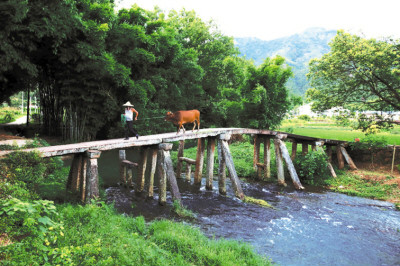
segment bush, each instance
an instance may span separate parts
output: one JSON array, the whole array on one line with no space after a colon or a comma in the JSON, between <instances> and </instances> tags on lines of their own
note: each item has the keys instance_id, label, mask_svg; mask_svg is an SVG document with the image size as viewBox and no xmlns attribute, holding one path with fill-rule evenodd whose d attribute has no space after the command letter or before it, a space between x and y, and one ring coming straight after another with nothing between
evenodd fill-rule
<instances>
[{"instance_id":1,"label":"bush","mask_svg":"<svg viewBox=\"0 0 400 266\"><path fill-rule=\"evenodd\" d=\"M311 117L307 115L301 115L297 117L299 118L298 119L306 121L311 121Z\"/></svg>"},{"instance_id":2,"label":"bush","mask_svg":"<svg viewBox=\"0 0 400 266\"><path fill-rule=\"evenodd\" d=\"M349 147L353 150L374 150L384 148L387 146L387 141L384 137L380 136L373 135L369 135L364 138L360 139L360 141L356 142L349 143Z\"/></svg>"},{"instance_id":3,"label":"bush","mask_svg":"<svg viewBox=\"0 0 400 266\"><path fill-rule=\"evenodd\" d=\"M306 183L312 185L323 184L325 179L329 178L328 162L328 158L326 154L321 151L312 151L305 155L306 156L301 155L296 157L295 162L295 167L300 179Z\"/></svg>"},{"instance_id":4,"label":"bush","mask_svg":"<svg viewBox=\"0 0 400 266\"><path fill-rule=\"evenodd\" d=\"M8 123L13 121L17 118L15 117L20 114L20 110L18 108L8 107L3 107L5 108L0 108L0 122L4 123Z\"/></svg>"},{"instance_id":5,"label":"bush","mask_svg":"<svg viewBox=\"0 0 400 266\"><path fill-rule=\"evenodd\" d=\"M29 153L17 151L0 160L0 199L5 199L13 197L23 200L30 200L38 198L38 192L43 198L54 200L61 200L65 194L59 192L65 190L65 182L68 175L68 168L63 167L63 161L59 158L41 158L37 152L29 152Z\"/></svg>"}]
</instances>

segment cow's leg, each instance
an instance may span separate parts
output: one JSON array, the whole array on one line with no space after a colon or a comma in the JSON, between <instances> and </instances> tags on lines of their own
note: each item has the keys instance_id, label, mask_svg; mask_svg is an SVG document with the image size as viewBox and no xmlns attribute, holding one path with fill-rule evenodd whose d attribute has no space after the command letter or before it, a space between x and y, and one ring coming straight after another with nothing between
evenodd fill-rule
<instances>
[{"instance_id":1,"label":"cow's leg","mask_svg":"<svg viewBox=\"0 0 400 266\"><path fill-rule=\"evenodd\" d=\"M194 126L193 127L192 132L194 132L194 130L196 127L196 119L194 122Z\"/></svg>"},{"instance_id":2,"label":"cow's leg","mask_svg":"<svg viewBox=\"0 0 400 266\"><path fill-rule=\"evenodd\" d=\"M200 128L200 120L197 120L198 132Z\"/></svg>"}]
</instances>

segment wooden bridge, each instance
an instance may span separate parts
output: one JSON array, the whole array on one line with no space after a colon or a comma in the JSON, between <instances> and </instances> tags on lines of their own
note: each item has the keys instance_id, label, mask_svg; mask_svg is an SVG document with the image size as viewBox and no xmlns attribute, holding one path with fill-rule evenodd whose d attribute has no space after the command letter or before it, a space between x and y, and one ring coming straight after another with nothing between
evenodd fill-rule
<instances>
[{"instance_id":1,"label":"wooden bridge","mask_svg":"<svg viewBox=\"0 0 400 266\"><path fill-rule=\"evenodd\" d=\"M172 200L181 200L180 194L176 179L181 177L183 163L186 163L186 178L190 181L191 165L195 165L194 180L194 185L200 185L203 175L205 147L205 143L207 139L206 177L206 189L211 190L213 177L215 147L217 142L218 162L218 184L220 193L225 195L226 167L229 174L236 197L243 199L244 195L235 168L228 144L232 135L241 134L250 134L254 139L253 167L259 178L271 178L270 167L271 159L270 148L272 139L274 144L277 170L278 183L285 185L283 160L285 161L292 180L296 189L304 189L296 172L292 160L296 157L298 143L302 145L302 154L307 154L310 146L314 150L319 149L327 153L329 160L329 166L332 176L336 176L331 164L332 154L332 147L336 147L337 160L339 169L344 167L344 160L348 163L351 169L357 169L345 148L347 143L342 141L309 137L276 131L240 128L210 128L193 132L188 130L185 134L168 133L144 136L138 138L105 140L27 149L22 151L37 151L43 157L50 157L74 154L67 184L67 190L78 195L83 202L90 202L90 200L99 196L98 179L98 159L103 151L118 149L120 158L119 173L121 183L128 186L132 184L133 169L137 170L137 179L136 190L140 192L144 191L147 158L151 155L150 170L146 190L148 197L153 197L153 190L154 178L157 170L159 181L159 203L163 205L166 201L167 182L169 184ZM184 142L190 139L198 139L196 160L184 157ZM125 150L134 147L140 147L140 162L131 162L126 159ZM179 141L177 170L174 171L170 154L173 143ZM290 155L283 141L292 141L292 150ZM261 142L264 147L264 158L260 163L260 152ZM15 151L0 151L0 157L5 155Z\"/></svg>"}]
</instances>

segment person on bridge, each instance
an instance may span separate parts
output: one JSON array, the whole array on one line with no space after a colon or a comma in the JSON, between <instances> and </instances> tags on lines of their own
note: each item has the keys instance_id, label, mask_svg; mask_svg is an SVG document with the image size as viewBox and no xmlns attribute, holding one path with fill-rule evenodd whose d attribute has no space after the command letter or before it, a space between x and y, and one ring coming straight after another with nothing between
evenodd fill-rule
<instances>
[{"instance_id":1,"label":"person on bridge","mask_svg":"<svg viewBox=\"0 0 400 266\"><path fill-rule=\"evenodd\" d=\"M125 113L124 115L126 123L125 128L125 140L128 140L129 138L129 134L130 132L134 134L134 137L135 135L137 139L139 138L139 134L138 133L133 127L133 113L137 114L136 115L134 119L136 122L139 113L138 112L138 111L134 109L132 104L128 101L123 105L125 108Z\"/></svg>"}]
</instances>

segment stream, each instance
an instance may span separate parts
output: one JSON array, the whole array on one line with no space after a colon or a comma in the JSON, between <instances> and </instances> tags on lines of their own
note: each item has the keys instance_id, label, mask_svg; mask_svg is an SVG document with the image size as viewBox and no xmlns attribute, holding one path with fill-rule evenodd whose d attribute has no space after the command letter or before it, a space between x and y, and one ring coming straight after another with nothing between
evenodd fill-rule
<instances>
[{"instance_id":1,"label":"stream","mask_svg":"<svg viewBox=\"0 0 400 266\"><path fill-rule=\"evenodd\" d=\"M266 208L249 203L245 203L235 198L228 178L227 181L227 197L218 194L218 183L215 179L212 192L205 190L205 183L197 190L187 181L178 178L178 185L181 193L183 205L196 214L196 219L185 221L199 227L207 236L233 239L246 242L252 245L258 253L271 259L273 263L280 265L359 265L367 266L400 265L400 212L395 210L394 205L387 202L349 196L324 190L318 187L306 186L304 191L296 191L288 179L288 186L284 187L269 183L242 181L242 187L245 195L269 202L276 209ZM103 180L109 202L114 202L118 211L135 216L141 215L148 221L164 218L180 220L172 211L171 196L167 193L167 206L159 206L158 201L158 190L156 181L154 191L155 199L148 199L131 189L115 186L118 179L118 169L113 168L118 162L118 152L112 151L103 154L99 160L99 173Z\"/></svg>"}]
</instances>

